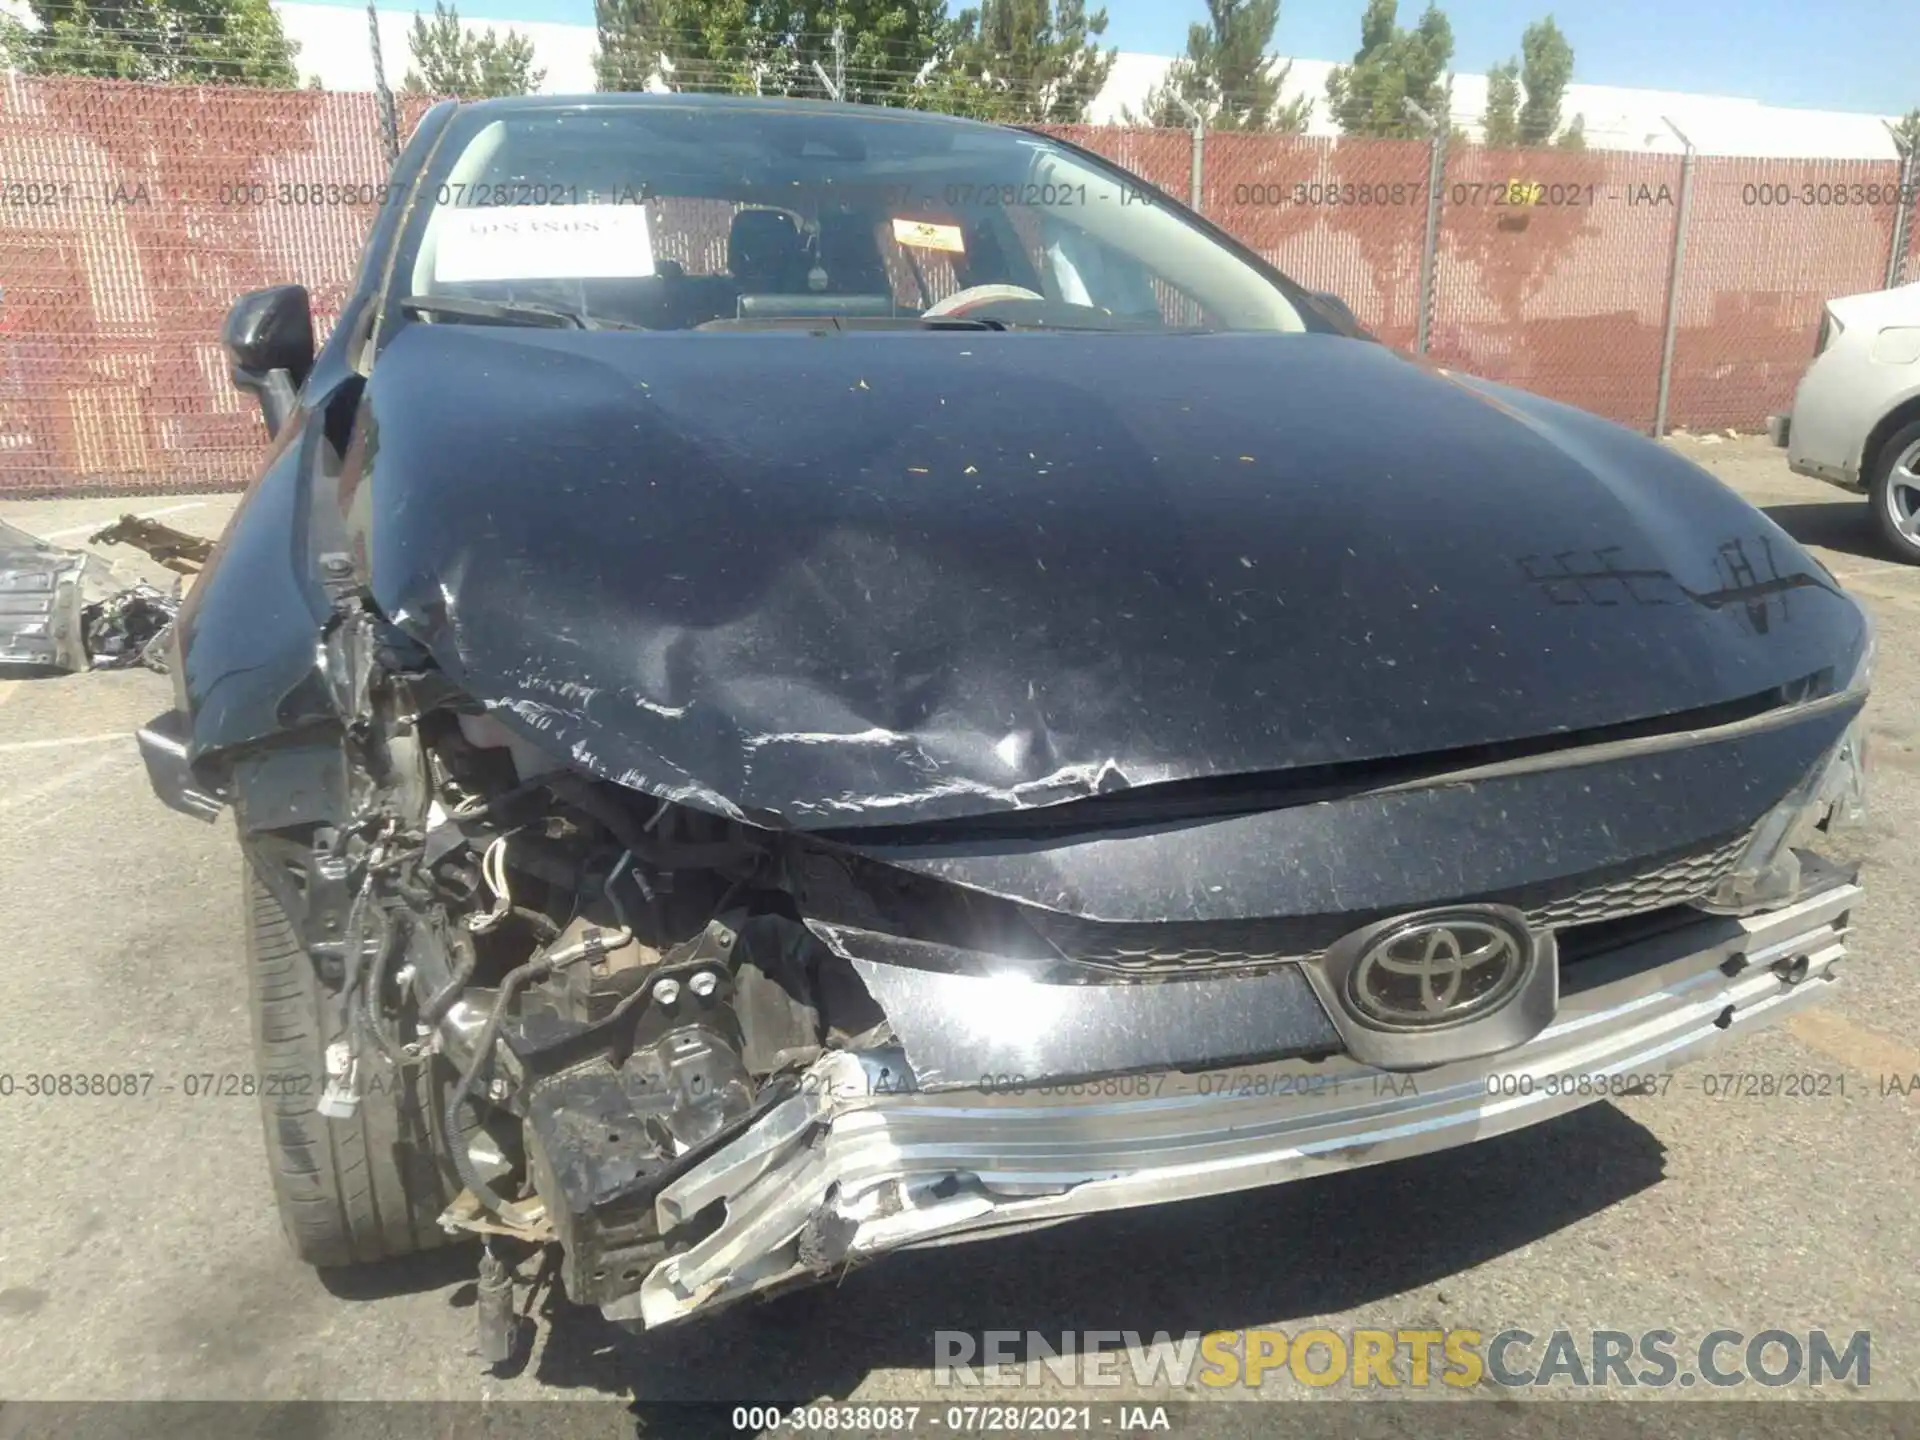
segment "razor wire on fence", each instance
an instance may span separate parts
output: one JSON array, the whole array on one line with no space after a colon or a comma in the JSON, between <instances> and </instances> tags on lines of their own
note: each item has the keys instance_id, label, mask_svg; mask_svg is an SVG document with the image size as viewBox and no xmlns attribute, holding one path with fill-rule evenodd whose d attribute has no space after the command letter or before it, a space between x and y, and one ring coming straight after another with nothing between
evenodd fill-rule
<instances>
[{"instance_id":1,"label":"razor wire on fence","mask_svg":"<svg viewBox=\"0 0 1920 1440\"><path fill-rule=\"evenodd\" d=\"M1681 156L1592 150L1493 150L1452 139L1442 142L1078 125L1034 125L1113 160L1202 212L1305 286L1338 293L1380 339L1445 364L1576 404L1643 431L1654 429L1664 393L1670 427L1752 429L1790 401L1828 298L1920 277L1920 237L1912 163L1695 157L1683 232ZM231 388L217 334L238 292L289 280L309 286L322 335L343 303L390 170L379 106L373 93L145 84L14 74L0 77L0 494L30 495L238 488L257 468L263 440L255 407ZM433 97L396 93L399 136L409 135Z\"/></svg>"}]
</instances>

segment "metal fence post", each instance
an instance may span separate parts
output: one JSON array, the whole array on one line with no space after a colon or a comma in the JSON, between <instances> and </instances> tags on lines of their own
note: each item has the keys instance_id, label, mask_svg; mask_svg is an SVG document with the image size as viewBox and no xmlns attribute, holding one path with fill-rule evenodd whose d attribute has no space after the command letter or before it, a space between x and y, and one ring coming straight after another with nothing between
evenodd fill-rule
<instances>
[{"instance_id":1,"label":"metal fence post","mask_svg":"<svg viewBox=\"0 0 1920 1440\"><path fill-rule=\"evenodd\" d=\"M1204 213L1204 161L1205 127L1202 121L1196 124L1192 132L1192 164L1190 181L1191 207L1196 213Z\"/></svg>"},{"instance_id":2,"label":"metal fence post","mask_svg":"<svg viewBox=\"0 0 1920 1440\"><path fill-rule=\"evenodd\" d=\"M1696 150L1690 140L1668 117L1662 117L1663 121L1683 143L1681 180L1668 282L1667 305L1653 438L1663 438L1667 429L1671 382L1680 306L1680 289Z\"/></svg>"},{"instance_id":3,"label":"metal fence post","mask_svg":"<svg viewBox=\"0 0 1920 1440\"><path fill-rule=\"evenodd\" d=\"M1407 111L1427 126L1433 137L1430 143L1428 202L1420 271L1415 346L1415 353L1423 355L1428 352L1435 297L1438 240L1449 129L1409 98L1402 101Z\"/></svg>"},{"instance_id":4,"label":"metal fence post","mask_svg":"<svg viewBox=\"0 0 1920 1440\"><path fill-rule=\"evenodd\" d=\"M1187 114L1192 123L1191 137L1190 208L1196 213L1203 213L1205 116L1183 95L1176 94L1175 98Z\"/></svg>"},{"instance_id":5,"label":"metal fence post","mask_svg":"<svg viewBox=\"0 0 1920 1440\"><path fill-rule=\"evenodd\" d=\"M1904 283L1905 262L1909 245L1909 228L1914 212L1920 204L1920 196L1916 196L1916 180L1920 173L1920 144L1903 154L1898 185L1896 210L1884 288L1890 289Z\"/></svg>"}]
</instances>

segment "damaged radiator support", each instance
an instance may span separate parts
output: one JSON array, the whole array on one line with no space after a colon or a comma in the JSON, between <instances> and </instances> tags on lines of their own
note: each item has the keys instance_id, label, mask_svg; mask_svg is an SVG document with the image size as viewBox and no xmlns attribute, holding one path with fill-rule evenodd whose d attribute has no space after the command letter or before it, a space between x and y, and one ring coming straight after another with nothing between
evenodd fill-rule
<instances>
[{"instance_id":1,"label":"damaged radiator support","mask_svg":"<svg viewBox=\"0 0 1920 1440\"><path fill-rule=\"evenodd\" d=\"M521 1115L530 1188L545 1202L544 1220L564 1250L561 1273L568 1295L581 1303L603 1304L634 1289L665 1249L654 1216L655 1191L681 1160L729 1134L755 1107L754 1082L745 1065L732 961L738 934L717 919L695 938L667 952L602 1017L582 1027L536 1005L505 1026L491 1053L472 1062L492 1072L492 1093Z\"/></svg>"}]
</instances>

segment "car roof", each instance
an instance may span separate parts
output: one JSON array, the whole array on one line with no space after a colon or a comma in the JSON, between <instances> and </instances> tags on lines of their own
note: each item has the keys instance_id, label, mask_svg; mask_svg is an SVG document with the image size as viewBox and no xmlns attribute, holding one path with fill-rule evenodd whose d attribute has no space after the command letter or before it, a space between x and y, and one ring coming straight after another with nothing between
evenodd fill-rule
<instances>
[{"instance_id":1,"label":"car roof","mask_svg":"<svg viewBox=\"0 0 1920 1440\"><path fill-rule=\"evenodd\" d=\"M639 92L593 92L569 95L519 95L457 102L460 110L503 114L560 109L646 109L650 108L736 110L833 115L855 120L909 122L978 130L1001 130L1017 128L940 113L885 106L807 99L735 95Z\"/></svg>"}]
</instances>

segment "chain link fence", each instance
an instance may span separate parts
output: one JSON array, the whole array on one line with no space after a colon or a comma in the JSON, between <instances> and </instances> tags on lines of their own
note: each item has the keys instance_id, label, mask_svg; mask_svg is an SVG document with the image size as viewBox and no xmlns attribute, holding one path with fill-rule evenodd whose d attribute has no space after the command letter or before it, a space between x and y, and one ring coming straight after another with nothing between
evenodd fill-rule
<instances>
[{"instance_id":1,"label":"chain link fence","mask_svg":"<svg viewBox=\"0 0 1920 1440\"><path fill-rule=\"evenodd\" d=\"M1114 160L1202 212L1307 286L1337 292L1382 340L1452 366L1580 405L1643 431L1654 428L1665 390L1669 428L1755 428L1786 403L1811 352L1824 300L1920 276L1913 172L1894 163L1697 158L1684 207L1681 157L1594 151L1496 151L1462 145L1074 126L1047 129ZM216 336L237 292L287 280L308 285L323 335L346 295L389 168L374 94L175 86L0 76L0 495L25 496L237 489L257 468L262 444L256 408L230 386ZM429 100L400 95L399 134L409 134Z\"/></svg>"}]
</instances>

